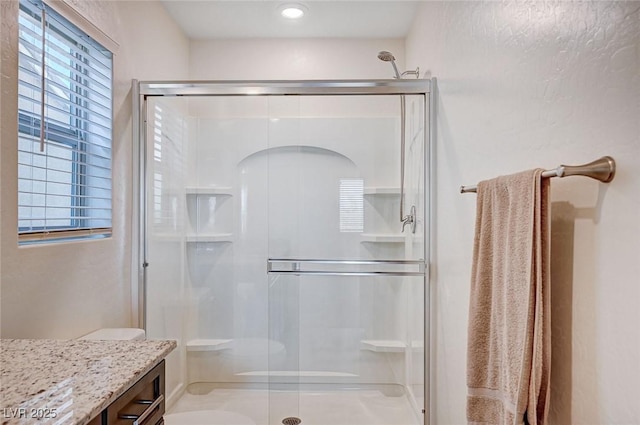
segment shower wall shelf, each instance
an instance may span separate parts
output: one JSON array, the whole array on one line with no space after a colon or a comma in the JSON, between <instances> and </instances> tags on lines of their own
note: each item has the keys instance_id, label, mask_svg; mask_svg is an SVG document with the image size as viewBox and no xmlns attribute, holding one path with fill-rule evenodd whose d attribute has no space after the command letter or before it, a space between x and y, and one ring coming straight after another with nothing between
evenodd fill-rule
<instances>
[{"instance_id":1,"label":"shower wall shelf","mask_svg":"<svg viewBox=\"0 0 640 425\"><path fill-rule=\"evenodd\" d=\"M186 352L202 352L221 351L230 348L229 345L233 340L231 339L194 339L188 341L186 345Z\"/></svg>"},{"instance_id":2,"label":"shower wall shelf","mask_svg":"<svg viewBox=\"0 0 640 425\"><path fill-rule=\"evenodd\" d=\"M398 340L361 340L361 350L384 353L399 353L407 350L407 345L405 342ZM417 350L424 349L424 342L416 340L411 342L410 346L412 350Z\"/></svg>"},{"instance_id":3,"label":"shower wall shelf","mask_svg":"<svg viewBox=\"0 0 640 425\"><path fill-rule=\"evenodd\" d=\"M389 231L393 232L395 221L390 217L388 208L383 207L389 202L396 202L400 195L400 188L393 186L369 186L364 188L364 196L373 210L367 209L370 207L365 207L365 221L372 224L372 228L366 233L361 234L361 242L368 243L401 244L405 242L405 235L398 233L388 233ZM380 233L376 232L377 229Z\"/></svg>"},{"instance_id":4,"label":"shower wall shelf","mask_svg":"<svg viewBox=\"0 0 640 425\"><path fill-rule=\"evenodd\" d=\"M365 187L364 190L364 195L400 195L400 189L397 187Z\"/></svg>"},{"instance_id":5,"label":"shower wall shelf","mask_svg":"<svg viewBox=\"0 0 640 425\"><path fill-rule=\"evenodd\" d=\"M394 353L400 353L406 351L406 345L403 341L397 340L361 340L361 349L363 350L375 352Z\"/></svg>"},{"instance_id":6,"label":"shower wall shelf","mask_svg":"<svg viewBox=\"0 0 640 425\"><path fill-rule=\"evenodd\" d=\"M185 190L186 195L192 195L215 196L231 196L233 195L231 187L186 187Z\"/></svg>"},{"instance_id":7,"label":"shower wall shelf","mask_svg":"<svg viewBox=\"0 0 640 425\"><path fill-rule=\"evenodd\" d=\"M405 243L405 236L401 234L381 234L363 233L361 236L361 242L382 243Z\"/></svg>"},{"instance_id":8,"label":"shower wall shelf","mask_svg":"<svg viewBox=\"0 0 640 425\"><path fill-rule=\"evenodd\" d=\"M219 234L201 234L187 235L184 240L188 243L214 243L233 242L233 235L230 233L223 233Z\"/></svg>"},{"instance_id":9,"label":"shower wall shelf","mask_svg":"<svg viewBox=\"0 0 640 425\"><path fill-rule=\"evenodd\" d=\"M360 376L356 374L345 372L321 371L307 371L303 370L297 371L296 370L290 371L280 371L274 370L272 371L252 371L236 373L237 376L271 377L277 377L281 378L285 377L290 378L290 377L303 378L317 378L315 379L324 378L355 378Z\"/></svg>"},{"instance_id":10,"label":"shower wall shelf","mask_svg":"<svg viewBox=\"0 0 640 425\"><path fill-rule=\"evenodd\" d=\"M232 233L224 232L225 229L220 229L223 232L216 232L217 229L206 229L206 223L210 221L217 212L209 211L210 207L208 203L218 197L218 201L213 206L222 204L229 197L233 196L232 187L226 186L188 186L184 188L187 199L187 208L189 212L189 221L191 228L185 238L186 243L228 243L233 242L233 237ZM204 216L204 220L201 216L201 202L205 203L206 214Z\"/></svg>"}]
</instances>

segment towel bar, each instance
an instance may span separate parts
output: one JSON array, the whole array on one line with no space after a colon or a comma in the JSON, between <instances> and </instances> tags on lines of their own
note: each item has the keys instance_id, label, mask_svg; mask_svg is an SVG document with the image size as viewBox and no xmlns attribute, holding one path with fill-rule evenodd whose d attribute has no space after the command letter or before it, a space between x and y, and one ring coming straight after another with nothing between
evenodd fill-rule
<instances>
[{"instance_id":1,"label":"towel bar","mask_svg":"<svg viewBox=\"0 0 640 425\"><path fill-rule=\"evenodd\" d=\"M607 183L612 181L615 175L616 168L614 159L609 156L604 156L596 160L586 164L574 166L566 165L561 165L556 168L551 170L547 170L542 173L542 177L557 177L580 176L585 176ZM477 186L471 185L469 186L461 186L460 193L477 193Z\"/></svg>"}]
</instances>

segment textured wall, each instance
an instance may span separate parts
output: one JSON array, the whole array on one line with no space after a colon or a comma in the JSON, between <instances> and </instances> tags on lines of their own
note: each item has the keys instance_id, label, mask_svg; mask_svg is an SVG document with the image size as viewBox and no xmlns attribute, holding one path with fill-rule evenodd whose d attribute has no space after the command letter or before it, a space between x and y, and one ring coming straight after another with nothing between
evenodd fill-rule
<instances>
[{"instance_id":1,"label":"textured wall","mask_svg":"<svg viewBox=\"0 0 640 425\"><path fill-rule=\"evenodd\" d=\"M2 105L1 127L2 147L2 222L1 336L8 338L67 338L76 337L100 327L127 326L132 325L131 306L132 151L131 132L131 79L187 78L188 41L158 2L67 1L79 12L121 45L114 57L113 237L105 240L17 248L17 170L16 166L17 130L17 1L4 1L0 2L2 9L1 51Z\"/></svg>"},{"instance_id":2,"label":"textured wall","mask_svg":"<svg viewBox=\"0 0 640 425\"><path fill-rule=\"evenodd\" d=\"M608 186L582 177L552 180L552 297L553 345L551 424L640 424L640 333L637 328L640 321L640 173L640 4L636 2L523 2L430 2L422 4L407 42L407 63L416 64L438 77L437 110L437 175L435 281L436 321L435 373L433 390L438 424L460 424L465 422L467 313L475 206L474 194L459 195L459 185L535 167L553 168L561 163L577 164L611 154L619 164L616 179Z\"/></svg>"},{"instance_id":3,"label":"textured wall","mask_svg":"<svg viewBox=\"0 0 640 425\"><path fill-rule=\"evenodd\" d=\"M377 59L377 54L381 49L393 52L401 69L404 62L404 42L400 39L242 39L240 40L228 40L192 41L190 45L190 79L228 79L232 80L251 79L263 80L284 79L347 79L370 78L391 78L393 74L392 66Z\"/></svg>"}]
</instances>

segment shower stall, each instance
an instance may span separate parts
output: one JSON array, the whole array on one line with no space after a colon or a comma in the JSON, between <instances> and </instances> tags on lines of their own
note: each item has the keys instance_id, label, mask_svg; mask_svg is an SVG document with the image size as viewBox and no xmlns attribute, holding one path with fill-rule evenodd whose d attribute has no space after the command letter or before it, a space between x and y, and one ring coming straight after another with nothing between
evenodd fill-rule
<instances>
[{"instance_id":1,"label":"shower stall","mask_svg":"<svg viewBox=\"0 0 640 425\"><path fill-rule=\"evenodd\" d=\"M218 424L415 425L428 423L429 345L429 263L430 135L430 91L432 80L147 82L134 81L134 133L139 136L139 182L140 204L137 305L140 321L149 338L177 339L179 347L167 359L168 424L187 423Z\"/></svg>"}]
</instances>

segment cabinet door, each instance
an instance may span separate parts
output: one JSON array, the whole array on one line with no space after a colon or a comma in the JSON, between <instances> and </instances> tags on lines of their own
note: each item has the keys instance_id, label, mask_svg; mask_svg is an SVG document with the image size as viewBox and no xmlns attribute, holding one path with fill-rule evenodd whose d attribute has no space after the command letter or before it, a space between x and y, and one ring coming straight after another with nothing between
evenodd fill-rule
<instances>
[{"instance_id":1,"label":"cabinet door","mask_svg":"<svg viewBox=\"0 0 640 425\"><path fill-rule=\"evenodd\" d=\"M92 420L90 421L88 425L102 425L103 423L103 414L102 412Z\"/></svg>"},{"instance_id":2,"label":"cabinet door","mask_svg":"<svg viewBox=\"0 0 640 425\"><path fill-rule=\"evenodd\" d=\"M106 409L106 423L110 425L149 425L162 423L162 419L165 409L165 381L164 377L165 365L163 361L143 377Z\"/></svg>"}]
</instances>

